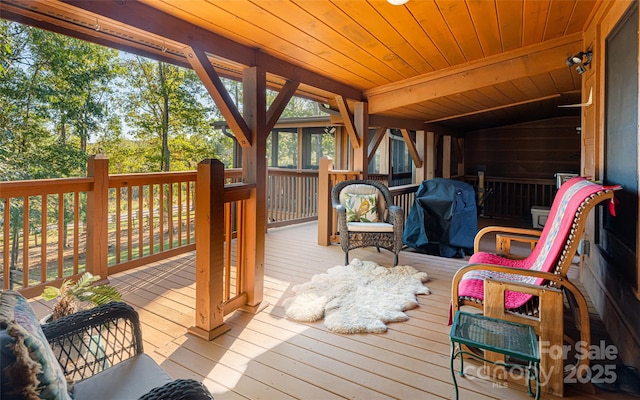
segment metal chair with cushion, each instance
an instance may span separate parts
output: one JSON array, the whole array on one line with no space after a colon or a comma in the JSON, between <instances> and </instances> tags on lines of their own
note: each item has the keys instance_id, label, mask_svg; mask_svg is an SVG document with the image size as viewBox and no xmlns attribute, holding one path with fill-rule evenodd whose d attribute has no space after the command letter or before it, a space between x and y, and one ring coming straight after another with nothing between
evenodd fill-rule
<instances>
[{"instance_id":1,"label":"metal chair with cushion","mask_svg":"<svg viewBox=\"0 0 640 400\"><path fill-rule=\"evenodd\" d=\"M398 254L402 248L402 239L404 223L404 213L401 207L393 205L393 198L388 188L380 182L369 180L348 180L336 184L332 190L332 203L337 213L337 220L341 246L345 254L345 266L349 263L348 250L363 247L374 246L378 249L383 248L391 251L394 255L394 266L398 265Z\"/></svg>"}]
</instances>

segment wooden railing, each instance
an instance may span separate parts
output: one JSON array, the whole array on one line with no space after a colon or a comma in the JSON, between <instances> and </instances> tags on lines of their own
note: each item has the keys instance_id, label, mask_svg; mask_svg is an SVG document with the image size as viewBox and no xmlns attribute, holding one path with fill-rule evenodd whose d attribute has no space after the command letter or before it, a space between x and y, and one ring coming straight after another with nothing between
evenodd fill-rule
<instances>
[{"instance_id":1,"label":"wooden railing","mask_svg":"<svg viewBox=\"0 0 640 400\"><path fill-rule=\"evenodd\" d=\"M412 172L402 172L404 173L382 174L368 174L368 179L375 180L383 183L389 187L393 187L407 185L412 184L413 176Z\"/></svg>"},{"instance_id":2,"label":"wooden railing","mask_svg":"<svg viewBox=\"0 0 640 400\"><path fill-rule=\"evenodd\" d=\"M491 177L485 177L485 198L483 212L483 216L526 220L531 218L531 207L535 205L540 206L551 206L556 192L556 181L553 179L522 179ZM478 178L475 176L465 176L464 181L475 187L477 193L478 187Z\"/></svg>"},{"instance_id":3,"label":"wooden railing","mask_svg":"<svg viewBox=\"0 0 640 400\"><path fill-rule=\"evenodd\" d=\"M398 206L402 208L404 212L404 219L406 223L407 218L415 199L415 195L420 185L418 184L409 184L407 185L397 186L389 188L394 201L394 205Z\"/></svg>"},{"instance_id":4,"label":"wooden railing","mask_svg":"<svg viewBox=\"0 0 640 400\"><path fill-rule=\"evenodd\" d=\"M318 214L317 192L318 188L318 170L302 170L278 168L268 168L267 217L268 228L272 228L304 222L316 219ZM242 169L225 169L225 183L232 183L242 182Z\"/></svg>"},{"instance_id":5,"label":"wooden railing","mask_svg":"<svg viewBox=\"0 0 640 400\"><path fill-rule=\"evenodd\" d=\"M269 168L268 175L267 209L268 227L274 227L313 220L317 219L318 211L318 171L314 170L298 170L274 168Z\"/></svg>"},{"instance_id":6,"label":"wooden railing","mask_svg":"<svg viewBox=\"0 0 640 400\"><path fill-rule=\"evenodd\" d=\"M57 285L64 278L76 278L86 270L105 279L109 275L195 249L194 224L195 211L194 206L195 172L148 174L108 175L108 159L93 156L88 162L89 177L8 182L0 182L0 201L3 234L0 249L3 261L2 288L20 289L27 297L41 294L45 285Z\"/></svg>"},{"instance_id":7,"label":"wooden railing","mask_svg":"<svg viewBox=\"0 0 640 400\"><path fill-rule=\"evenodd\" d=\"M109 175L108 210L108 265L111 270L109 274L115 273L195 249L195 234L194 230L195 212L195 189L196 171L182 172L152 173L119 175Z\"/></svg>"},{"instance_id":8,"label":"wooden railing","mask_svg":"<svg viewBox=\"0 0 640 400\"><path fill-rule=\"evenodd\" d=\"M91 218L90 211L84 207L86 195L91 189L93 178L83 178L32 180L9 182L0 182L0 212L2 216L2 244L1 248L3 264L2 275L2 289L18 289L36 286L41 291L44 283L79 274L85 270L85 246L87 229L84 214ZM55 219L50 215L63 216Z\"/></svg>"},{"instance_id":9,"label":"wooden railing","mask_svg":"<svg viewBox=\"0 0 640 400\"><path fill-rule=\"evenodd\" d=\"M45 285L58 285L64 278L76 278L86 270L103 277L195 249L195 209L196 171L157 173L108 175L108 159L93 156L88 163L89 177L7 182L0 182L0 259L2 263L0 287L20 290L28 296L40 295ZM268 209L269 227L317 219L317 171L269 169ZM236 238L242 205L228 202L226 222L231 237ZM241 169L226 169L224 173L224 182L229 185L242 181Z\"/></svg>"}]
</instances>

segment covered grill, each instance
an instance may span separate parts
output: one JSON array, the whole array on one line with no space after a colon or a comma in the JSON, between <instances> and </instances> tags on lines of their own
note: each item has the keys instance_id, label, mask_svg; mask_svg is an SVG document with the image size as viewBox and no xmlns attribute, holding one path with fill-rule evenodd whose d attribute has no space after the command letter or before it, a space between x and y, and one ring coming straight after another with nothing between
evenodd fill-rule
<instances>
[{"instance_id":1,"label":"covered grill","mask_svg":"<svg viewBox=\"0 0 640 400\"><path fill-rule=\"evenodd\" d=\"M403 233L403 243L408 246L420 251L447 257L463 257L465 253L472 253L474 238L478 230L477 213L474 188L470 185L460 181L441 178L436 178L422 182L416 194L416 198L408 216Z\"/></svg>"}]
</instances>

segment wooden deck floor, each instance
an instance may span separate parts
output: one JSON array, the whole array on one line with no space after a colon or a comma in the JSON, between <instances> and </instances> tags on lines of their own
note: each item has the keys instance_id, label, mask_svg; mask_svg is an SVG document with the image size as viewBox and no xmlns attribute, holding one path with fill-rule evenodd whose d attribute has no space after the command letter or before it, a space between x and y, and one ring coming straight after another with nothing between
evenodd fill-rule
<instances>
[{"instance_id":1,"label":"wooden deck floor","mask_svg":"<svg viewBox=\"0 0 640 400\"><path fill-rule=\"evenodd\" d=\"M225 318L232 330L210 342L185 333L194 320L194 274L195 254L191 253L113 276L110 280L124 293L124 299L138 309L142 323L145 351L159 363L172 377L193 378L204 382L218 399L421 399L454 398L454 391L449 369L450 346L447 322L451 280L454 273L464 260L435 257L409 252L401 252L400 263L412 266L429 274L430 280L427 284L433 294L419 296L420 306L408 312L410 321L390 324L388 332L383 334L338 335L328 331L321 322L302 324L285 319L282 304L284 299L293 295L291 288L343 261L343 254L338 246L323 247L316 244L316 223L305 224L270 230L267 236L267 249L265 271L265 299L270 304L265 310L255 315L238 311ZM487 380L471 376L459 380L461 399L529 399L525 388L515 384L499 385ZM374 248L352 251L352 256L389 265L393 257L387 252L377 253ZM591 395L568 388L566 398L622 398L615 395ZM38 313L46 313L45 304L35 301L34 307Z\"/></svg>"}]
</instances>

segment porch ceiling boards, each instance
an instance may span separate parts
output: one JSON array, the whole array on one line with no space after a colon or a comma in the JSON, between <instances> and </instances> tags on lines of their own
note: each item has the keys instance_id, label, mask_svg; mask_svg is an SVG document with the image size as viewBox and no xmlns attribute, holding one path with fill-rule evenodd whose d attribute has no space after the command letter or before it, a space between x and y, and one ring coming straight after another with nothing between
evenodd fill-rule
<instances>
[{"instance_id":1,"label":"porch ceiling boards","mask_svg":"<svg viewBox=\"0 0 640 400\"><path fill-rule=\"evenodd\" d=\"M111 276L109 280L121 290L125 301L133 305L140 313L145 352L153 358L173 377L193 378L204 382L215 395L216 400L233 399L380 399L430 399L453 398L454 390L449 370L450 346L447 323L452 275L465 260L449 259L404 251L400 253L400 264L410 265L428 273L430 280L427 284L433 294L419 296L420 307L409 311L410 321L389 324L388 333L344 335L330 333L322 323L297 323L285 318L282 302L293 294L292 287L344 261L340 246L320 246L316 244L317 224L313 222L268 230L265 263L265 299L270 305L257 315L238 311L224 318L231 330L210 342L185 333L194 322L195 268L195 252ZM523 386L511 384L506 387L469 376L458 380L461 390L461 398L474 400L493 399L531 399ZM351 256L375 261L382 265L391 265L392 253L371 249L352 250ZM571 385L564 393L567 399L605 399L610 397L584 394ZM44 315L48 309L40 302L34 301L37 314ZM478 365L465 361L470 376Z\"/></svg>"},{"instance_id":2,"label":"porch ceiling boards","mask_svg":"<svg viewBox=\"0 0 640 400\"><path fill-rule=\"evenodd\" d=\"M432 123L460 131L516 120L580 114L578 109L559 109L556 105L580 102L581 77L563 63L566 57L584 50L581 33L596 7L606 7L609 2L553 0L538 1L412 0L402 6L392 6L386 0L282 1L247 0L219 1L143 0L139 2L117 1L48 1L3 0L0 4L2 16L59 31L75 31L77 36L186 65L182 50L188 46L203 48L221 74L236 77L248 66L259 65L267 69L270 86L277 89L288 79L300 81L299 95L331 103L336 93L354 100L367 99L371 114Z\"/></svg>"}]
</instances>

